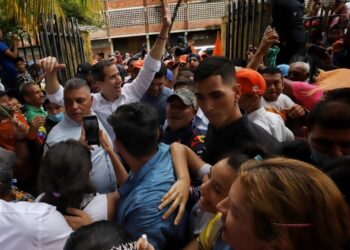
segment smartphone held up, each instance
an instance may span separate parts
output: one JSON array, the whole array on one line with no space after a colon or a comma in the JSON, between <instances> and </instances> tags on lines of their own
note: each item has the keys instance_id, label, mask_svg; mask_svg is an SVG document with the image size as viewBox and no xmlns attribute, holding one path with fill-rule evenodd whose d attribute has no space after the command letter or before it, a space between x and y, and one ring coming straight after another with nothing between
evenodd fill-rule
<instances>
[{"instance_id":1,"label":"smartphone held up","mask_svg":"<svg viewBox=\"0 0 350 250\"><path fill-rule=\"evenodd\" d=\"M90 115L92 116L87 116L83 117L83 127L85 131L85 135L88 145L100 145L99 138L99 125L97 117L94 115Z\"/></svg>"}]
</instances>

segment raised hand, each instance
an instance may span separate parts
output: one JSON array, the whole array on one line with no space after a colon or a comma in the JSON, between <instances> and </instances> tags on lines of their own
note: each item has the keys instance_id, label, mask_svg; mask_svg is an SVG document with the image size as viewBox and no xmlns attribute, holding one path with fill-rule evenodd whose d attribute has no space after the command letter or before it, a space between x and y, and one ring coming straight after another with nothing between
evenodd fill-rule
<instances>
[{"instance_id":1,"label":"raised hand","mask_svg":"<svg viewBox=\"0 0 350 250\"><path fill-rule=\"evenodd\" d=\"M171 205L167 211L163 215L162 219L167 219L179 206L179 209L177 215L175 219L174 224L177 225L179 224L185 212L186 203L187 203L189 196L190 188L190 184L184 180L180 179L179 178L172 186L168 193L163 196L161 205L159 207L160 211L161 210L169 204L171 203Z\"/></svg>"},{"instance_id":2,"label":"raised hand","mask_svg":"<svg viewBox=\"0 0 350 250\"><path fill-rule=\"evenodd\" d=\"M163 25L167 26L169 27L171 23L171 18L170 9L168 3L168 1L166 0L162 0L162 7L163 21Z\"/></svg>"},{"instance_id":3,"label":"raised hand","mask_svg":"<svg viewBox=\"0 0 350 250\"><path fill-rule=\"evenodd\" d=\"M45 74L56 73L57 71L62 69L65 68L65 64L59 64L56 58L54 57L49 57L51 56L44 58L40 60L39 59L39 63L45 73Z\"/></svg>"}]
</instances>

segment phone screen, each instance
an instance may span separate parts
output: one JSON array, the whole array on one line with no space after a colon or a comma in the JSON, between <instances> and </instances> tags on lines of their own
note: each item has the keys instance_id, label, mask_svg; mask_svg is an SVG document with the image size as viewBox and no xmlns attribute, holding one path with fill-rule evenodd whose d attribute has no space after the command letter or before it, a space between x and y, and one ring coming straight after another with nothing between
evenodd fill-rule
<instances>
[{"instance_id":1,"label":"phone screen","mask_svg":"<svg viewBox=\"0 0 350 250\"><path fill-rule=\"evenodd\" d=\"M88 143L88 145L99 145L99 128L98 121L96 116L86 116L84 117L83 118L83 125L85 132L86 139Z\"/></svg>"}]
</instances>

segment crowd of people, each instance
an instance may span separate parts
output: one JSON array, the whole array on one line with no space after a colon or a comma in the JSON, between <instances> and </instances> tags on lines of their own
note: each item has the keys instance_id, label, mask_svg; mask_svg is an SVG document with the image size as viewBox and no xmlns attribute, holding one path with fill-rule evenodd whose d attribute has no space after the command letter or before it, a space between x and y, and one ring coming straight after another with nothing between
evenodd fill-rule
<instances>
[{"instance_id":1,"label":"crowd of people","mask_svg":"<svg viewBox=\"0 0 350 250\"><path fill-rule=\"evenodd\" d=\"M79 64L75 77L63 83L58 81L58 72L66 67L54 57L45 57L28 69L23 58L18 57L18 41L14 40L13 46L7 46L0 35L0 78L4 87L0 94L0 249L56 249L77 250L81 249L204 250L239 250L296 249L342 250L350 249L350 73L349 65L350 26L343 12L338 20L329 16L327 30L319 35L312 31L308 37L298 21L301 1L277 1L272 11L273 25L267 27L258 48L249 47L248 62L241 58L230 59L220 56L199 55L191 45L185 49L176 47L165 53L171 19L168 4L162 1L163 22L157 39L151 50L122 56L118 51L105 59L100 55L94 56L92 64L86 62ZM343 11L344 0L336 0L335 6ZM293 30L287 30L292 24Z\"/></svg>"}]
</instances>

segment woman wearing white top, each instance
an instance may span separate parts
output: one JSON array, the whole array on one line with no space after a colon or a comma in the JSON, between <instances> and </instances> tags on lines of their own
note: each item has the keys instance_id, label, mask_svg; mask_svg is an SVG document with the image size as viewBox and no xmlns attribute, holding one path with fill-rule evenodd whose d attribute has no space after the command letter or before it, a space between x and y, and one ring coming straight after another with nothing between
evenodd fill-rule
<instances>
[{"instance_id":1,"label":"woman wearing white top","mask_svg":"<svg viewBox=\"0 0 350 250\"><path fill-rule=\"evenodd\" d=\"M83 210L91 217L92 221L107 220L112 220L113 218L119 197L118 192L106 194L100 194L96 193L90 182L89 174L92 167L89 148L79 141L71 140L67 140L54 145L48 150L43 159L39 179L39 186L42 193L35 201L44 202L56 206L58 211L63 214L67 214L67 208L71 207ZM121 175L127 176L125 169L118 172Z\"/></svg>"}]
</instances>

